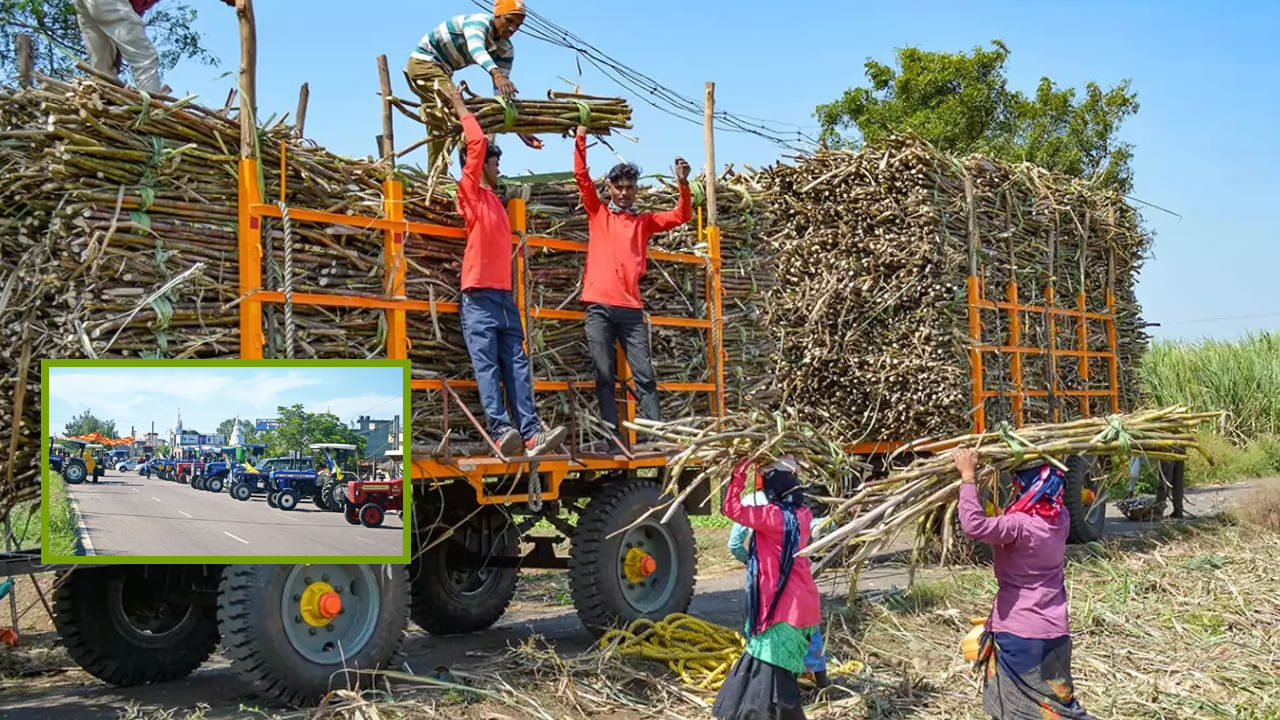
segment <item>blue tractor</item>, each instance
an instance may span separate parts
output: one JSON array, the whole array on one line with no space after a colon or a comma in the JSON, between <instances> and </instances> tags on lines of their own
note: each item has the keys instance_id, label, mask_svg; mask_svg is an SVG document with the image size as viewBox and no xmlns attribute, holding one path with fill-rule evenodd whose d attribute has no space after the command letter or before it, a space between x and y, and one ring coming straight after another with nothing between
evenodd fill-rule
<instances>
[{"instance_id":1,"label":"blue tractor","mask_svg":"<svg viewBox=\"0 0 1280 720\"><path fill-rule=\"evenodd\" d=\"M205 465L202 476L193 480L191 485L197 489L220 493L227 487L233 484L233 472L247 462L251 467L256 460L266 449L266 444L258 443L250 443L239 446L227 446L221 448L222 460L210 462Z\"/></svg>"},{"instance_id":2,"label":"blue tractor","mask_svg":"<svg viewBox=\"0 0 1280 720\"><path fill-rule=\"evenodd\" d=\"M273 502L271 498L272 489L270 483L270 475L277 470L285 470L311 468L311 457L300 458L276 457L264 460L256 465L246 462L232 466L230 473L230 493L236 500L247 501L257 495L267 495L269 502Z\"/></svg>"},{"instance_id":3,"label":"blue tractor","mask_svg":"<svg viewBox=\"0 0 1280 720\"><path fill-rule=\"evenodd\" d=\"M322 475L311 459L307 457L308 463L298 463L294 468L273 470L268 477L269 491L267 497L268 505L287 511L294 510L302 497L310 498L316 506L322 509L328 509L330 498L325 497ZM329 467L333 467L333 461L326 451L325 455ZM323 444L314 444L309 447L313 450L325 448Z\"/></svg>"}]
</instances>

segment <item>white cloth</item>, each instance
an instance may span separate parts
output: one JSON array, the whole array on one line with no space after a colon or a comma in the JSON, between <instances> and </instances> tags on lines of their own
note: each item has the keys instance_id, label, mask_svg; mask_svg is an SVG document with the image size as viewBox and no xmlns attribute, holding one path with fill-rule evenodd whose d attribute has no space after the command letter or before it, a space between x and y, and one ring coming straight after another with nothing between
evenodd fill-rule
<instances>
[{"instance_id":1,"label":"white cloth","mask_svg":"<svg viewBox=\"0 0 1280 720\"><path fill-rule=\"evenodd\" d=\"M143 20L133 9L129 0L74 0L77 16L89 55L89 64L96 69L114 75L114 61L117 50L130 69L137 86L142 91L153 94L161 92L160 63L156 49L148 37Z\"/></svg>"}]
</instances>

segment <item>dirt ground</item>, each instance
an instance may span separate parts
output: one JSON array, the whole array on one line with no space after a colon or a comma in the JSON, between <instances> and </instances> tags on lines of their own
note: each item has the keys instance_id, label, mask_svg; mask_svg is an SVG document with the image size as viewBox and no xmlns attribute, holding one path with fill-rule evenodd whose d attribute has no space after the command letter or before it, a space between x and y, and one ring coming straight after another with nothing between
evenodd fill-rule
<instances>
[{"instance_id":1,"label":"dirt ground","mask_svg":"<svg viewBox=\"0 0 1280 720\"><path fill-rule=\"evenodd\" d=\"M26 610L19 623L21 638L18 650L0 647L0 718L76 720L113 717L218 718L264 717L288 711L263 707L234 676L225 657L218 653L196 673L181 681L139 688L111 688L75 667L57 646L52 624L28 578L18 580L16 598L18 611ZM411 625L405 648L409 657L405 669L421 674L443 665L462 674L470 666L535 638L569 658L592 647L570 604L566 573L534 570L523 574L520 589L507 615L490 630L467 636L436 638ZM741 566L730 557L725 544L728 528L700 527L695 531L700 554L697 593L689 613L722 625L737 626L742 615ZM1280 489L1280 477L1220 487L1189 489L1186 509L1194 516L1207 517L1233 507L1248 506L1255 492ZM913 576L903 564L882 561L863 571L856 586L860 595L907 587L909 582L947 577L949 570L926 568ZM820 579L825 599L834 613L844 605L848 594L848 578L836 576ZM1132 535L1151 532L1158 524L1129 522L1119 515L1108 515L1108 535ZM470 717L500 718L521 716L475 707L450 715L458 720ZM9 600L0 603L0 628L9 625ZM38 578L48 596L50 575Z\"/></svg>"}]
</instances>

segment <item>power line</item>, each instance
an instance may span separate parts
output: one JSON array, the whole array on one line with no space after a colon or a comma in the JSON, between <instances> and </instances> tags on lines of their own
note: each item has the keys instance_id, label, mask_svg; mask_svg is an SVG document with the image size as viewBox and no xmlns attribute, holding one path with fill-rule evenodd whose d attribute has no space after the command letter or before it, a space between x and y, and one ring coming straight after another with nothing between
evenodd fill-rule
<instances>
[{"instance_id":1,"label":"power line","mask_svg":"<svg viewBox=\"0 0 1280 720\"><path fill-rule=\"evenodd\" d=\"M1229 321L1280 317L1280 311L1272 312L1243 315L1178 320L1161 323L1163 325L1194 324Z\"/></svg>"}]
</instances>

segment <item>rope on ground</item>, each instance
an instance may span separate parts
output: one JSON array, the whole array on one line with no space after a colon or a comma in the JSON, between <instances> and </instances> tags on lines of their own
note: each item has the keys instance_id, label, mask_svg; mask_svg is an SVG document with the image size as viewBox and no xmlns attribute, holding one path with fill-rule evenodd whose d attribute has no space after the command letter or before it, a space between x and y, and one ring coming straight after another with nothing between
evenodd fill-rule
<instances>
[{"instance_id":1,"label":"rope on ground","mask_svg":"<svg viewBox=\"0 0 1280 720\"><path fill-rule=\"evenodd\" d=\"M620 655L664 662L684 683L704 690L715 691L720 689L733 665L746 649L746 639L736 630L685 614L674 613L661 620L638 619L623 629L610 630L601 637L599 644L602 649L613 649ZM861 673L864 667L860 661L852 660L828 666L828 676L835 676Z\"/></svg>"}]
</instances>

